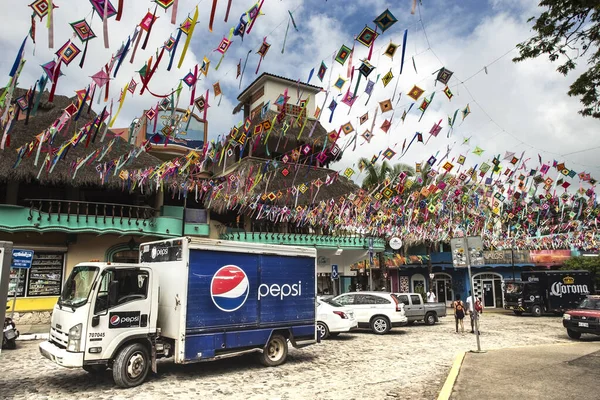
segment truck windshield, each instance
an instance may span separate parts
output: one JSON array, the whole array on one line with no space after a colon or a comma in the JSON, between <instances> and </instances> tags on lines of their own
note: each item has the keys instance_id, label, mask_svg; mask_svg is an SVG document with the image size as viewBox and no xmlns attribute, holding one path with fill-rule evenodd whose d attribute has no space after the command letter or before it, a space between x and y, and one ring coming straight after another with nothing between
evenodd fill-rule
<instances>
[{"instance_id":1,"label":"truck windshield","mask_svg":"<svg viewBox=\"0 0 600 400\"><path fill-rule=\"evenodd\" d=\"M59 300L59 305L75 308L84 305L87 301L92 285L97 275L99 270L97 267L89 266L76 266L65 283L62 293Z\"/></svg>"},{"instance_id":2,"label":"truck windshield","mask_svg":"<svg viewBox=\"0 0 600 400\"><path fill-rule=\"evenodd\" d=\"M511 282L506 284L506 293L509 294L518 294L522 293L523 289L523 283L515 282Z\"/></svg>"},{"instance_id":3,"label":"truck windshield","mask_svg":"<svg viewBox=\"0 0 600 400\"><path fill-rule=\"evenodd\" d=\"M579 307L581 309L583 309L600 310L600 299L589 298L585 298L581 303Z\"/></svg>"}]
</instances>

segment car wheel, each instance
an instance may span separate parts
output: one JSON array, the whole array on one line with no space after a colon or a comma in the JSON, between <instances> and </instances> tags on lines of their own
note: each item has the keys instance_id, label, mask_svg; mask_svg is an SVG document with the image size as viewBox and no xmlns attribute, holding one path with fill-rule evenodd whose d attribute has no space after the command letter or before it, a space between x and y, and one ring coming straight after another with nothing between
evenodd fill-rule
<instances>
[{"instance_id":1,"label":"car wheel","mask_svg":"<svg viewBox=\"0 0 600 400\"><path fill-rule=\"evenodd\" d=\"M329 330L326 324L322 322L317 322L317 333L318 333L321 340L322 340L326 339L329 335Z\"/></svg>"},{"instance_id":2,"label":"car wheel","mask_svg":"<svg viewBox=\"0 0 600 400\"><path fill-rule=\"evenodd\" d=\"M375 316L371 321L371 330L377 334L383 334L387 333L390 329L390 323L388 319L386 317L382 316Z\"/></svg>"},{"instance_id":3,"label":"car wheel","mask_svg":"<svg viewBox=\"0 0 600 400\"><path fill-rule=\"evenodd\" d=\"M574 331L570 329L567 329L567 333L570 338L572 339L576 339L576 340L581 338L581 333L579 332Z\"/></svg>"},{"instance_id":4,"label":"car wheel","mask_svg":"<svg viewBox=\"0 0 600 400\"><path fill-rule=\"evenodd\" d=\"M513 311L515 315L520 316L522 316L523 312L521 311L515 311L517 310Z\"/></svg>"},{"instance_id":5,"label":"car wheel","mask_svg":"<svg viewBox=\"0 0 600 400\"><path fill-rule=\"evenodd\" d=\"M542 316L542 309L540 305L534 305L531 310L531 312L534 317L538 317Z\"/></svg>"},{"instance_id":6,"label":"car wheel","mask_svg":"<svg viewBox=\"0 0 600 400\"><path fill-rule=\"evenodd\" d=\"M113 364L113 378L118 387L129 388L137 386L145 380L150 366L150 359L148 351L146 347L140 343L134 343L126 346L119 352Z\"/></svg>"},{"instance_id":7,"label":"car wheel","mask_svg":"<svg viewBox=\"0 0 600 400\"><path fill-rule=\"evenodd\" d=\"M107 368L107 366L105 365L100 364L98 365L84 365L82 368L87 372L93 374L101 373L104 372Z\"/></svg>"},{"instance_id":8,"label":"car wheel","mask_svg":"<svg viewBox=\"0 0 600 400\"><path fill-rule=\"evenodd\" d=\"M424 320L426 325L434 325L436 321L436 318L434 313L430 312L425 315L425 320Z\"/></svg>"},{"instance_id":9,"label":"car wheel","mask_svg":"<svg viewBox=\"0 0 600 400\"><path fill-rule=\"evenodd\" d=\"M288 347L286 338L278 334L274 334L269 341L265 347L259 359L262 364L270 367L277 366L283 364L286 360L288 352Z\"/></svg>"}]
</instances>

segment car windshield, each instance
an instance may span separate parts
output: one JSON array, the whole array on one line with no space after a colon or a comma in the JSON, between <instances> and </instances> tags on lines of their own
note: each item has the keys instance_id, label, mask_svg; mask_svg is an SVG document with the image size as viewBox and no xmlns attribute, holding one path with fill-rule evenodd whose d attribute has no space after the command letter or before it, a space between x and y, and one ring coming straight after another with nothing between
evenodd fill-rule
<instances>
[{"instance_id":1,"label":"car windshield","mask_svg":"<svg viewBox=\"0 0 600 400\"><path fill-rule=\"evenodd\" d=\"M518 294L522 293L523 289L523 283L515 282L511 282L506 284L506 293L509 294Z\"/></svg>"},{"instance_id":2,"label":"car windshield","mask_svg":"<svg viewBox=\"0 0 600 400\"><path fill-rule=\"evenodd\" d=\"M62 293L59 300L59 305L71 307L73 308L82 306L86 303L93 283L97 275L99 270L97 267L89 266L76 266L65 283Z\"/></svg>"},{"instance_id":3,"label":"car windshield","mask_svg":"<svg viewBox=\"0 0 600 400\"><path fill-rule=\"evenodd\" d=\"M581 303L579 307L581 309L585 309L600 310L600 299L590 298L585 298Z\"/></svg>"},{"instance_id":4,"label":"car windshield","mask_svg":"<svg viewBox=\"0 0 600 400\"><path fill-rule=\"evenodd\" d=\"M319 300L330 305L334 307L343 307L343 305L339 303L332 299L321 299Z\"/></svg>"}]
</instances>

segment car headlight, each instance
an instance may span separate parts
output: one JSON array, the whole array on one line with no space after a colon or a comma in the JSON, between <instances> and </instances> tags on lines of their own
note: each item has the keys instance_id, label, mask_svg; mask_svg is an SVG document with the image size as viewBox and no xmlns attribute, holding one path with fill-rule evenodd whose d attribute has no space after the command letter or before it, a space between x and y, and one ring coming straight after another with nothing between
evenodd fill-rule
<instances>
[{"instance_id":1,"label":"car headlight","mask_svg":"<svg viewBox=\"0 0 600 400\"><path fill-rule=\"evenodd\" d=\"M571 320L571 315L566 313L563 315L563 319L566 320Z\"/></svg>"},{"instance_id":2,"label":"car headlight","mask_svg":"<svg viewBox=\"0 0 600 400\"><path fill-rule=\"evenodd\" d=\"M81 337L82 325L81 323L72 327L69 331L68 336L68 340L67 351L72 352L80 352Z\"/></svg>"}]
</instances>

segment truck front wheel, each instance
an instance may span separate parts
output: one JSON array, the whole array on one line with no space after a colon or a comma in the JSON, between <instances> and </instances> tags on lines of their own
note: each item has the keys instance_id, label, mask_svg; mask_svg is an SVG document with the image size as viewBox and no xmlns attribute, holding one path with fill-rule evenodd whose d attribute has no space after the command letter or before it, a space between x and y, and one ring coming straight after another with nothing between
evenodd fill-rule
<instances>
[{"instance_id":1,"label":"truck front wheel","mask_svg":"<svg viewBox=\"0 0 600 400\"><path fill-rule=\"evenodd\" d=\"M277 366L283 364L286 360L288 352L288 347L286 338L279 334L275 334L271 336L269 341L265 347L259 359L262 364L270 367Z\"/></svg>"},{"instance_id":2,"label":"truck front wheel","mask_svg":"<svg viewBox=\"0 0 600 400\"><path fill-rule=\"evenodd\" d=\"M579 332L574 331L570 329L567 329L567 333L570 338L572 339L576 339L576 340L581 338L581 333Z\"/></svg>"},{"instance_id":3,"label":"truck front wheel","mask_svg":"<svg viewBox=\"0 0 600 400\"><path fill-rule=\"evenodd\" d=\"M150 360L147 348L140 343L132 343L121 349L113 363L113 378L118 387L127 388L138 386L145 380L150 366Z\"/></svg>"},{"instance_id":4,"label":"truck front wheel","mask_svg":"<svg viewBox=\"0 0 600 400\"><path fill-rule=\"evenodd\" d=\"M534 317L538 317L542 316L542 309L540 305L535 305L531 307L531 312Z\"/></svg>"}]
</instances>

